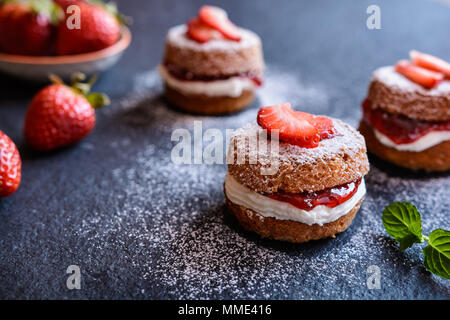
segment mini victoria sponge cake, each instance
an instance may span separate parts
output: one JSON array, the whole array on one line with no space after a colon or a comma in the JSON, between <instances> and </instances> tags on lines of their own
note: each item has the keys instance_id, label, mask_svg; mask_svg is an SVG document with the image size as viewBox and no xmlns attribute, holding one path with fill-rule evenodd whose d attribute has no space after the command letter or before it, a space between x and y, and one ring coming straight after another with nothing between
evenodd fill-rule
<instances>
[{"instance_id":1,"label":"mini victoria sponge cake","mask_svg":"<svg viewBox=\"0 0 450 320\"><path fill-rule=\"evenodd\" d=\"M438 171L446 171L450 169L450 81L445 77L450 75L450 64L437 58L414 51L411 52L412 63L405 61L401 61L395 66L388 66L377 69L373 74L367 97L362 104L363 114L363 119L360 124L359 131L364 135L369 151L378 157L400 166L415 170ZM431 65L427 61L437 63L441 66L447 66L448 75L439 73L438 68L429 69Z\"/></svg>"},{"instance_id":2,"label":"mini victoria sponge cake","mask_svg":"<svg viewBox=\"0 0 450 320\"><path fill-rule=\"evenodd\" d=\"M296 243L300 243L334 236L338 233L345 231L350 225L360 207L366 192L364 177L369 172L369 166L364 138L353 128L339 120L327 118L334 134L321 138L316 147L306 146L296 143L282 135L284 128L281 126L277 153L272 153L271 130L258 118L258 123L251 123L235 131L230 141L227 157L228 173L225 180L224 189L227 204L240 223L245 229L256 232L263 237ZM276 170L267 174L263 169L275 164ZM245 152L245 161L238 161L239 153ZM253 136L258 136L258 143L251 143ZM264 134L268 130L269 136ZM250 159L256 159L253 163Z\"/></svg>"},{"instance_id":3,"label":"mini victoria sponge cake","mask_svg":"<svg viewBox=\"0 0 450 320\"><path fill-rule=\"evenodd\" d=\"M200 9L198 17L191 20L185 25L176 26L170 29L167 35L164 57L159 69L165 85L165 95L168 101L178 107L192 113L210 115L217 115L230 113L238 111L251 104L254 98L254 92L262 84L264 64L261 41L259 37L251 31L235 27L228 19L224 10L215 7L205 6Z\"/></svg>"}]
</instances>

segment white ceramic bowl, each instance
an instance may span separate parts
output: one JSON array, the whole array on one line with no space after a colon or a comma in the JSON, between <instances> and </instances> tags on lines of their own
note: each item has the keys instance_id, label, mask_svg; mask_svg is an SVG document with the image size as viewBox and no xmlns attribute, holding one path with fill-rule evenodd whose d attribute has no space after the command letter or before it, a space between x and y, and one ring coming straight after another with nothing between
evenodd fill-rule
<instances>
[{"instance_id":1,"label":"white ceramic bowl","mask_svg":"<svg viewBox=\"0 0 450 320\"><path fill-rule=\"evenodd\" d=\"M38 82L47 82L49 74L55 74L67 81L74 72L81 72L87 75L102 72L117 63L124 51L131 44L131 34L128 28L123 26L121 32L121 37L119 41L113 45L107 48L98 51L82 54L62 56L25 56L0 53L0 71L23 79Z\"/></svg>"}]
</instances>

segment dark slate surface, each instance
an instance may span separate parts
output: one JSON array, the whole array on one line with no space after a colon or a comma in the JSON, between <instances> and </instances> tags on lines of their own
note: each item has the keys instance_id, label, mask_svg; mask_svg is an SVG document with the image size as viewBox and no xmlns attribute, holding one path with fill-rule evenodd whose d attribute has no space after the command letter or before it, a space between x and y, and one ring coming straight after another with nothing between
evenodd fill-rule
<instances>
[{"instance_id":1,"label":"dark slate surface","mask_svg":"<svg viewBox=\"0 0 450 320\"><path fill-rule=\"evenodd\" d=\"M160 59L166 30L194 15L202 1L118 1L124 13L134 17L132 45L118 65L103 75L95 89L110 94L113 105L98 112L98 124L93 134L75 147L40 155L26 147L22 134L24 114L30 99L39 87L0 75L0 128L16 141L23 158L23 181L19 191L12 197L0 200L0 298L234 298L317 299L450 299L450 282L430 275L423 267L420 245L401 253L383 230L381 223L382 208L393 200L413 201L422 212L426 234L438 227L449 229L449 198L450 180L447 175L412 174L371 158L372 170L367 179L368 193L366 201L350 229L335 239L294 245L263 240L242 230L225 211L222 184L226 170L224 165L175 166L170 160L172 130L176 128L192 129L194 119L203 120L203 128L235 128L254 119L258 106L263 103L291 101L304 110L342 118L356 127L360 115L359 104L364 97L372 69L407 57L408 49L415 48L450 59L448 32L450 28L450 8L437 2L415 1L253 1L227 1L222 4L237 24L255 30L264 40L265 57L268 65L267 86L249 110L229 117L193 117L168 108L160 97L160 84L154 69ZM382 11L382 30L370 31L365 28L366 9L369 4L379 4ZM66 287L66 268L73 264L81 267L82 289L70 291ZM366 268L375 264L381 269L381 290L368 290Z\"/></svg>"}]
</instances>

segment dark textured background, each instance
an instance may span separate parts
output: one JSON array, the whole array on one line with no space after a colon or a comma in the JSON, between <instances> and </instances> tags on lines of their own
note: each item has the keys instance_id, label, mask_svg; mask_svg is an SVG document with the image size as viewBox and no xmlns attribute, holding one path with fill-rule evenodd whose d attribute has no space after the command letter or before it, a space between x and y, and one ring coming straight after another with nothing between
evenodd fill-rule
<instances>
[{"instance_id":1,"label":"dark textured background","mask_svg":"<svg viewBox=\"0 0 450 320\"><path fill-rule=\"evenodd\" d=\"M426 234L438 227L449 229L450 181L447 175L426 175L409 173L371 158L372 170L367 179L368 193L366 201L350 229L333 240L315 241L301 246L262 240L243 231L227 213L223 203L222 183L226 170L225 166L176 166L170 162L171 133L174 128L191 128L195 118L168 108L159 96L160 87L154 69L161 57L165 33L170 26L184 22L196 12L202 1L129 1L117 1L123 12L134 17L132 45L116 67L102 75L95 89L109 94L114 104L98 112L98 125L93 133L77 146L46 154L36 153L27 147L22 136L24 114L31 97L39 87L0 75L0 128L18 144L23 160L23 180L19 191L10 198L0 200L0 298L234 298L317 299L450 299L450 282L430 275L423 267L420 245L401 253L382 229L381 210L392 201L413 201L422 213ZM418 1L303 1L236 0L220 2L236 24L254 30L262 37L268 70L266 93L245 112L224 118L202 117L204 128L235 128L253 119L260 103L283 98L289 99L307 111L338 117L356 126L360 115L359 105L365 95L372 70L406 57L411 48L429 52L450 60L450 7L436 2ZM379 4L382 11L382 30L368 31L365 26L366 9L369 4ZM80 265L82 274L82 289L71 291L66 288L66 267L72 264ZM381 290L368 290L366 286L366 268L371 265L378 265L382 271Z\"/></svg>"}]
</instances>

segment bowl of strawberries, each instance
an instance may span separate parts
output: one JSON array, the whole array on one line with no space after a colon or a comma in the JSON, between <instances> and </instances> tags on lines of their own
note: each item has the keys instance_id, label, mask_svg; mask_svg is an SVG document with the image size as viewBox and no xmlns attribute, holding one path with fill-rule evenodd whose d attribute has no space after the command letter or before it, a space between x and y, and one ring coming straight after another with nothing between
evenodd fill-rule
<instances>
[{"instance_id":1,"label":"bowl of strawberries","mask_svg":"<svg viewBox=\"0 0 450 320\"><path fill-rule=\"evenodd\" d=\"M28 80L41 82L48 81L49 74L54 74L63 79L68 79L74 72L81 72L89 75L104 71L117 63L125 50L131 44L131 34L127 26L127 19L118 13L116 6L112 3L105 3L99 0L0 0L0 72Z\"/></svg>"}]
</instances>

